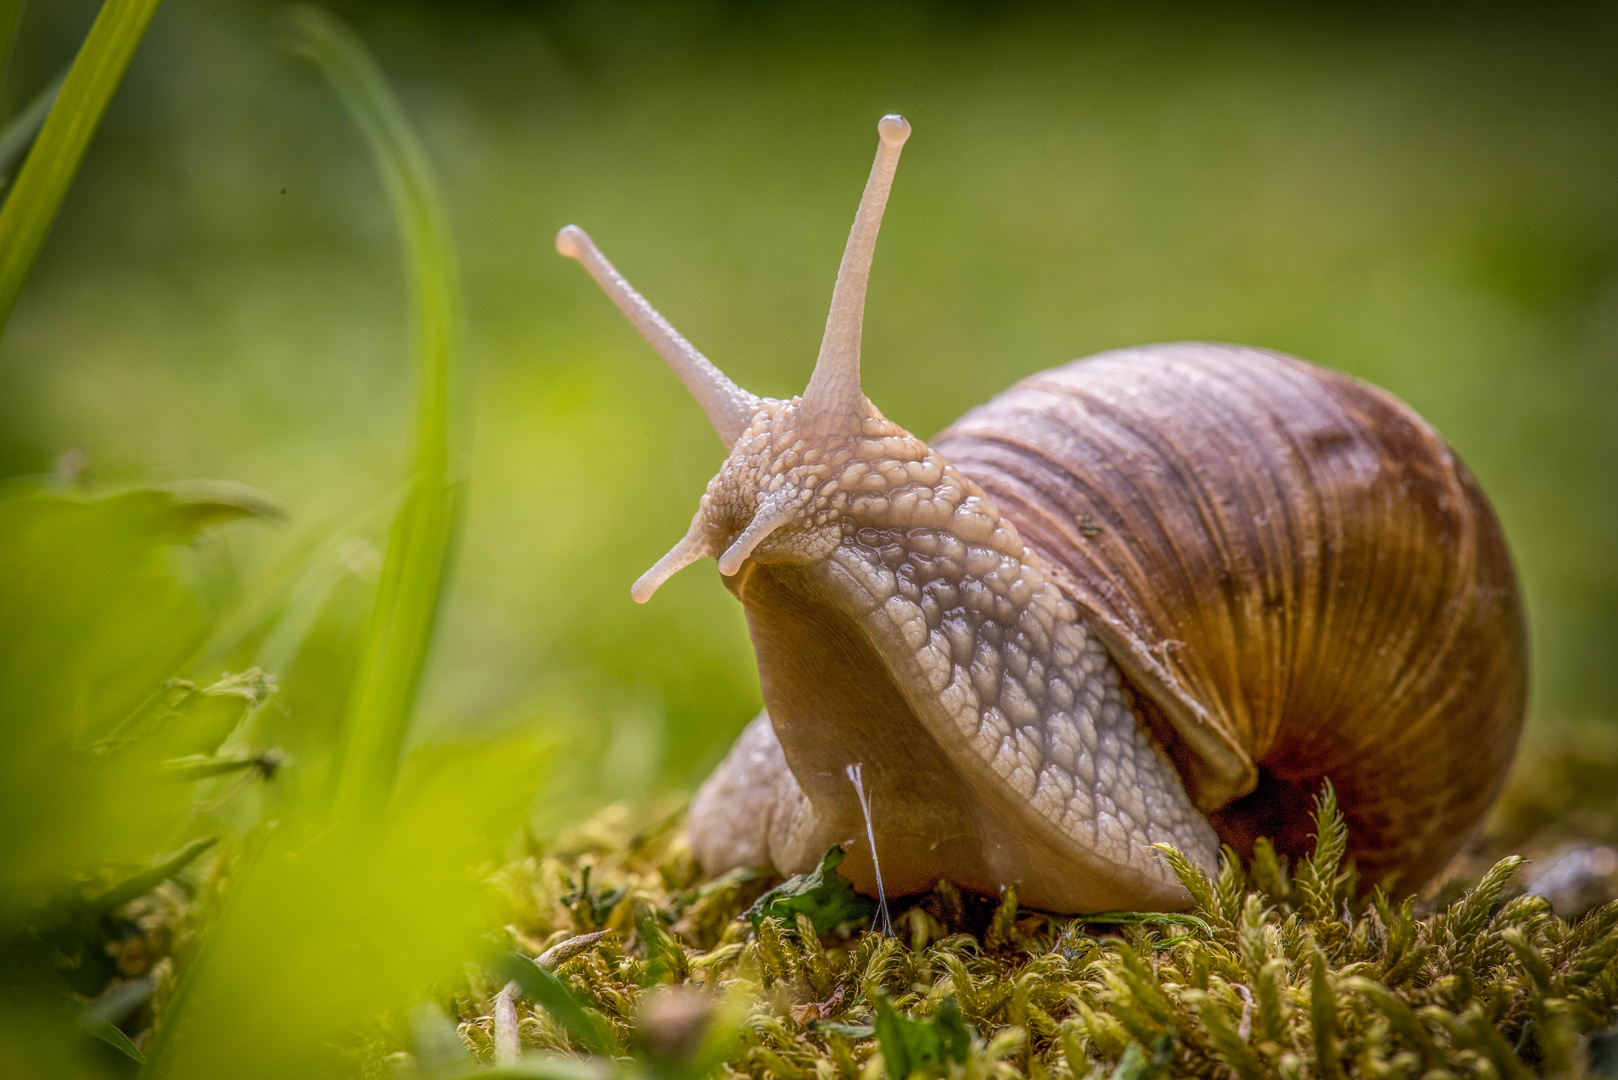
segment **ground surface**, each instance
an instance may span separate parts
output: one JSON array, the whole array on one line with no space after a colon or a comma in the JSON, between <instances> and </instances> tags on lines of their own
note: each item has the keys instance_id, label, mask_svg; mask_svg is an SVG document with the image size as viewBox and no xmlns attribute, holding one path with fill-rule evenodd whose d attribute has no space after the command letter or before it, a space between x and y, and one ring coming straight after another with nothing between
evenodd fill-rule
<instances>
[{"instance_id":1,"label":"ground surface","mask_svg":"<svg viewBox=\"0 0 1618 1080\"><path fill-rule=\"evenodd\" d=\"M1376 895L1350 902L1355 878L1337 862L1342 840L1327 814L1316 857L1286 872L1261 856L1245 874L1230 864L1214 883L1182 866L1200 921L1109 924L1060 919L941 889L894 905L894 933L816 934L814 924L836 920L819 910L751 921L742 914L771 881L743 873L703 882L675 819L632 834L627 814L601 817L552 854L523 856L493 879L511 903L510 944L531 957L583 951L554 963L557 975L606 1025L632 1071L676 1073L720 1061L724 1073L792 1080L900 1076L917 1067L968 1076L1445 1076L1578 1075L1604 1061L1604 1039L1618 995L1618 904L1614 904L1612 777L1618 773L1618 740L1604 728L1573 729L1534 745L1488 831L1427 897L1395 905ZM479 973L446 1004L466 1049L480 1062L501 1060L500 1037L516 1037L524 1050L577 1054L584 1046L545 1008L519 999L504 1025L498 1021L500 978Z\"/></svg>"},{"instance_id":2,"label":"ground surface","mask_svg":"<svg viewBox=\"0 0 1618 1080\"><path fill-rule=\"evenodd\" d=\"M488 877L504 916L487 957L409 1016L380 1017L342 1048L343 1065L373 1076L530 1075L560 1080L630 1076L683 1080L714 1073L786 1080L899 1080L916 1071L975 1078L1145 1077L1618 1075L1605 1057L1618 993L1618 798L1618 733L1597 726L1564 729L1531 743L1489 828L1425 895L1398 903L1357 892L1353 870L1339 864L1343 838L1326 806L1316 856L1288 869L1261 854L1245 871L1227 863L1216 882L1180 867L1199 903L1192 917L1058 918L1019 908L1013 895L989 900L946 887L892 904L892 933L871 929L872 909L828 870L820 887L778 900L766 917L754 905L779 879L753 871L704 880L685 840L680 814L608 810L546 850L532 842ZM160 1017L174 967L208 902L168 883L124 910L132 928L111 950L124 977L156 973L160 988L144 1018Z\"/></svg>"}]
</instances>

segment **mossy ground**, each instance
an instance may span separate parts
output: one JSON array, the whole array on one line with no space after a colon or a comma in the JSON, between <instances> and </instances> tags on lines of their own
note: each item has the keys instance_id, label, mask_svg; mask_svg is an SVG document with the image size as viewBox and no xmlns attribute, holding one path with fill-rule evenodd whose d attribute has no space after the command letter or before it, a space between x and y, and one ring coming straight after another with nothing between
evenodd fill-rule
<instances>
[{"instance_id":1,"label":"mossy ground","mask_svg":"<svg viewBox=\"0 0 1618 1080\"><path fill-rule=\"evenodd\" d=\"M683 1080L706 1074L794 1080L879 1080L913 1070L967 1078L1358 1076L1443 1078L1610 1075L1604 1056L1618 998L1618 902L1611 902L1612 874L1585 873L1573 891L1531 890L1574 851L1601 851L1618 836L1618 738L1604 727L1564 732L1528 752L1489 830L1426 896L1395 902L1359 888L1329 804L1323 810L1315 856L1288 868L1263 850L1246 869L1229 860L1214 881L1182 863L1178 868L1197 900L1194 920L1098 923L1019 909L1014 896L979 898L946 886L892 905L894 932L815 933L809 921L748 920L743 913L776 879L754 871L703 879L675 813L647 825L622 807L605 812L545 852L532 844L488 878L505 912L498 945L542 962L583 1007L584 1021L502 990L507 978L479 965L410 1017L384 1018L352 1039L343 1057L366 1075L638 1076ZM127 910L144 929L119 945L119 964L131 973L189 933L196 913L171 884ZM1567 919L1541 891L1580 908ZM1535 855L1534 867L1503 847Z\"/></svg>"},{"instance_id":2,"label":"mossy ground","mask_svg":"<svg viewBox=\"0 0 1618 1080\"><path fill-rule=\"evenodd\" d=\"M1571 920L1558 917L1547 897L1525 891L1524 859L1506 854L1469 882L1452 877L1428 898L1392 903L1374 892L1357 896L1353 869L1341 867L1342 835L1327 808L1315 857L1289 869L1263 851L1246 870L1229 861L1214 882L1180 865L1208 931L1178 923L1101 925L1019 909L1012 895L995 902L948 888L894 905L895 935L867 931L821 938L807 925L739 918L770 881L744 873L703 882L675 819L633 834L626 814L600 817L552 854L519 857L492 879L510 906L509 943L534 957L579 934L608 930L592 947L557 966L557 974L609 1024L638 1069L655 1071L660 1045L701 1034L659 1031L682 989L698 988L714 996L710 1008L681 1012L694 1025L730 1026L720 1068L729 1073L786 1080L875 1080L889 1071L890 1041L868 1031L884 996L899 1014L926 1019L952 999L975 1036L960 1059L935 1068L967 1077L1147 1076L1575 1076L1591 1069L1589 1034L1610 1028L1618 995L1618 904L1606 903ZM1553 857L1569 841L1613 838L1618 742L1603 727L1560 734L1528 754L1492 828L1455 867L1462 879L1507 845ZM464 1046L480 1061L496 1061L498 980L476 972L447 1005ZM582 1048L544 1009L517 1002L517 1031L526 1049L577 1054ZM1611 883L1585 879L1583 897Z\"/></svg>"}]
</instances>

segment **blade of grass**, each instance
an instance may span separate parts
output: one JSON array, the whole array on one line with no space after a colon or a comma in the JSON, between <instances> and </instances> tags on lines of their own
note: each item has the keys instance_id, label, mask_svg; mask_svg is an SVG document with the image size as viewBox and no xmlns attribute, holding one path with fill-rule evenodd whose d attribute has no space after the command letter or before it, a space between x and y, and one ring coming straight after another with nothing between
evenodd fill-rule
<instances>
[{"instance_id":1,"label":"blade of grass","mask_svg":"<svg viewBox=\"0 0 1618 1080\"><path fill-rule=\"evenodd\" d=\"M107 914L156 887L160 883L176 876L204 852L218 842L219 836L207 836L193 840L158 865L139 872L89 902L89 910L98 916Z\"/></svg>"},{"instance_id":2,"label":"blade of grass","mask_svg":"<svg viewBox=\"0 0 1618 1080\"><path fill-rule=\"evenodd\" d=\"M0 212L0 333L9 319L22 285L52 226L90 140L161 0L106 0L67 75L53 107Z\"/></svg>"},{"instance_id":3,"label":"blade of grass","mask_svg":"<svg viewBox=\"0 0 1618 1080\"><path fill-rule=\"evenodd\" d=\"M458 405L460 321L459 285L448 230L427 159L399 103L364 45L344 24L320 8L300 7L291 10L286 18L294 50L312 60L332 86L375 153L399 225L410 268L410 289L417 320L420 386L408 494L392 528L381 577L345 719L334 807L339 822L357 821L379 815L391 792L452 556L462 501Z\"/></svg>"},{"instance_id":4,"label":"blade of grass","mask_svg":"<svg viewBox=\"0 0 1618 1080\"><path fill-rule=\"evenodd\" d=\"M67 74L65 69L38 93L0 132L0 184L4 184L4 177L27 148L52 108Z\"/></svg>"},{"instance_id":5,"label":"blade of grass","mask_svg":"<svg viewBox=\"0 0 1618 1080\"><path fill-rule=\"evenodd\" d=\"M335 527L312 529L293 545L279 567L268 576L234 613L223 620L213 634L181 668L183 672L203 672L219 665L248 638L272 626L251 663L272 674L281 674L303 640L300 627L280 625L290 618L300 622L318 617L319 609L293 611L294 606L318 599L308 596L319 577L339 574L339 548L348 539L373 535L395 515L407 492L403 483L363 511Z\"/></svg>"},{"instance_id":6,"label":"blade of grass","mask_svg":"<svg viewBox=\"0 0 1618 1080\"><path fill-rule=\"evenodd\" d=\"M137 1047L122 1031L110 1022L103 1021L88 1028L88 1033L110 1046L136 1066L144 1064L144 1059Z\"/></svg>"},{"instance_id":7,"label":"blade of grass","mask_svg":"<svg viewBox=\"0 0 1618 1080\"><path fill-rule=\"evenodd\" d=\"M157 1023L136 1080L153 1080L164 1075L178 1033L184 1030L188 1007L198 982L197 973L207 967L220 935L219 931L232 917L242 892L241 885L254 870L267 849L276 827L273 821L259 826L248 835L242 847L234 873L235 885L228 891L209 931L203 934L189 965L189 970L182 973L159 1023Z\"/></svg>"},{"instance_id":8,"label":"blade of grass","mask_svg":"<svg viewBox=\"0 0 1618 1080\"><path fill-rule=\"evenodd\" d=\"M498 952L490 955L486 963L502 979L516 982L525 996L541 1004L576 1039L596 1055L607 1056L612 1053L611 1033L580 1003L571 990L554 974L526 956L511 952Z\"/></svg>"},{"instance_id":9,"label":"blade of grass","mask_svg":"<svg viewBox=\"0 0 1618 1080\"><path fill-rule=\"evenodd\" d=\"M329 13L308 7L293 9L286 18L293 50L313 60L334 88L374 151L398 222L409 265L410 290L417 320L420 382L413 455L402 503L393 523L378 590L346 712L334 798L334 825L379 826L397 778L401 749L430 642L459 523L462 480L458 407L460 304L458 277L447 228L427 161L400 106L363 44ZM161 1076L184 1034L203 975L212 964L213 948L236 918L234 900L248 889L262 844L249 852L223 909L205 937L155 1033L142 1077Z\"/></svg>"}]
</instances>

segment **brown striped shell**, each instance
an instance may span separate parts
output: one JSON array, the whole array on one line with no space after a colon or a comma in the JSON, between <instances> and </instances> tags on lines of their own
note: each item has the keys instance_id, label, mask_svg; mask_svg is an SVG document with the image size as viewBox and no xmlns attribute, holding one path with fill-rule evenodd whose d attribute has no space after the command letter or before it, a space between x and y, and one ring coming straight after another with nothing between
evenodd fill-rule
<instances>
[{"instance_id":1,"label":"brown striped shell","mask_svg":"<svg viewBox=\"0 0 1618 1080\"><path fill-rule=\"evenodd\" d=\"M1127 676L1155 706L1144 708L1198 805L1226 842L1246 853L1257 836L1270 836L1284 854L1310 850L1308 800L1329 777L1346 816L1352 855L1369 881L1395 872L1406 887L1427 879L1466 841L1503 783L1524 714L1527 644L1517 585L1499 524L1470 473L1433 429L1403 403L1375 387L1279 354L1227 345L1177 344L1113 351L1033 376L967 414L931 445L990 496L1083 610Z\"/></svg>"}]
</instances>

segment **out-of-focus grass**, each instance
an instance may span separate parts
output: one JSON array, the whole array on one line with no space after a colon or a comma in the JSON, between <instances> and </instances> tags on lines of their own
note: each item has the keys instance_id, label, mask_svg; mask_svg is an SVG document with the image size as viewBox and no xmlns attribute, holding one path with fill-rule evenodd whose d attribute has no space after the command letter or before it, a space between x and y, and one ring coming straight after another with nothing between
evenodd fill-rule
<instances>
[{"instance_id":1,"label":"out-of-focus grass","mask_svg":"<svg viewBox=\"0 0 1618 1080\"><path fill-rule=\"evenodd\" d=\"M92 500L60 497L36 484L14 481L0 486L0 619L7 629L0 652L0 829L6 840L0 876L0 1055L27 1070L66 1071L86 1051L139 1056L107 1018L86 1019L84 1032L73 1029L74 995L97 995L113 974L99 945L101 924L123 905L186 868L214 839L198 838L155 866L99 882L117 862L144 857L183 829L185 797L159 775L164 761L187 751L210 752L227 734L208 710L188 709L203 697L172 676L206 629L206 614L167 556L211 526L251 512L247 505L145 489ZM0 212L0 331L72 181L85 148L156 6L143 0L107 0L68 73L69 94L59 95ZM9 49L20 5L0 9L0 44Z\"/></svg>"},{"instance_id":2,"label":"out-of-focus grass","mask_svg":"<svg viewBox=\"0 0 1618 1080\"><path fill-rule=\"evenodd\" d=\"M424 692L426 727L537 722L571 733L574 790L546 808L696 781L758 702L740 609L701 566L637 609L627 585L679 535L720 455L696 408L588 281L549 249L557 225L576 219L695 343L752 390L790 395L806 378L865 167L871 119L898 108L915 123L874 270L865 350L870 396L901 423L928 434L1021 375L1106 346L1205 337L1281 348L1385 384L1436 422L1473 467L1501 512L1528 590L1535 641L1535 715L1618 715L1618 443L1618 73L1607 63L1615 28L1599 13L1348 16L1280 8L1089 10L876 7L844 12L555 4L536 8L388 3L345 7L383 56L443 173L446 208L463 242L475 429L463 555ZM91 480L224 474L273 492L289 506L292 526L224 540L247 581L353 520L393 489L408 395L389 220L364 160L310 76L274 53L267 2L174 3L160 15L0 349L1 459L9 471L46 471L64 448L84 450ZM331 595L261 722L267 737L319 772L321 750L300 744L343 712L348 642L363 629L372 525L338 562ZM70 4L26 21L9 94L19 103L52 75L84 13Z\"/></svg>"},{"instance_id":3,"label":"out-of-focus grass","mask_svg":"<svg viewBox=\"0 0 1618 1080\"><path fill-rule=\"evenodd\" d=\"M0 1057L27 1075L301 1076L329 1057L328 1045L380 1007L404 1008L476 950L490 919L476 872L519 827L540 775L543 754L532 733L426 741L403 751L460 516L459 296L451 244L426 161L400 107L362 45L331 15L303 9L288 22L297 48L318 62L369 141L386 180L404 241L421 355L413 456L363 633L350 643L348 673L310 688L348 702L346 723L302 731L314 765L303 783L245 794L245 786L301 764L262 742L261 713L275 705L276 676L254 666L205 686L186 678L237 656L286 659L297 654L330 595L330 559L349 550L338 534L297 554L290 570L244 590L207 571L231 566L205 534L235 518L280 512L267 498L238 484L192 483L91 495L67 477L9 481L0 497L0 735L0 961ZM67 130L82 151L123 64L87 93L80 68L108 69L107 54L128 56L141 35L122 0L108 0L0 216L17 251L43 236L79 156L60 145ZM206 903L169 905L190 921L169 925L160 963L141 962L126 943L140 932L136 907L202 885ZM218 844L218 853L201 878L195 862ZM10 263L19 280L28 261Z\"/></svg>"},{"instance_id":4,"label":"out-of-focus grass","mask_svg":"<svg viewBox=\"0 0 1618 1080\"><path fill-rule=\"evenodd\" d=\"M292 49L314 61L340 98L375 154L403 240L417 331L419 385L413 456L377 585L336 747L330 797L289 804L287 820L263 822L229 877L226 897L166 1004L141 1073L157 1077L306 1074L329 1055L329 1045L386 1002L403 1009L473 951L489 920L472 868L492 855L520 821L536 785L540 761L531 735L416 746L407 757L401 755L461 516L460 299L453 249L428 163L396 98L363 45L340 21L320 9L298 8L286 20Z\"/></svg>"},{"instance_id":5,"label":"out-of-focus grass","mask_svg":"<svg viewBox=\"0 0 1618 1080\"><path fill-rule=\"evenodd\" d=\"M336 782L336 814L339 820L372 814L390 795L438 614L462 513L464 407L460 284L453 249L434 180L422 150L397 101L365 49L342 24L320 9L296 8L288 19L295 49L311 57L336 90L376 154L409 259L412 304L416 310L420 376L412 461L400 509L394 520L346 714Z\"/></svg>"}]
</instances>

